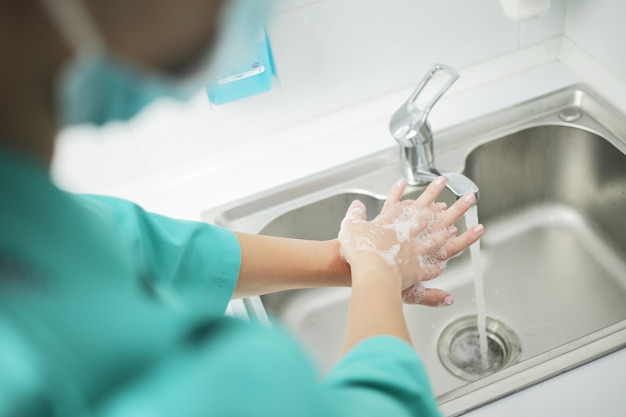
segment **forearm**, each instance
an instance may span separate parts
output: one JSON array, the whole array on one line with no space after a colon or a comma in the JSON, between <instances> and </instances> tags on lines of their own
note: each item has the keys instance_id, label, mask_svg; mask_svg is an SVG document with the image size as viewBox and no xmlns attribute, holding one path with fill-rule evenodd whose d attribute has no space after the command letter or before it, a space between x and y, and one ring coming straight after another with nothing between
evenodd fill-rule
<instances>
[{"instance_id":1,"label":"forearm","mask_svg":"<svg viewBox=\"0 0 626 417\"><path fill-rule=\"evenodd\" d=\"M353 280L346 335L343 351L347 351L360 342L370 337L381 335L395 336L411 343L403 312L401 294L401 285L400 281L389 276L389 268L370 268L366 266L361 269L357 267L353 272Z\"/></svg>"},{"instance_id":2,"label":"forearm","mask_svg":"<svg viewBox=\"0 0 626 417\"><path fill-rule=\"evenodd\" d=\"M239 276L235 291L234 297L238 298L284 290L301 288L331 286L350 286L350 268L339 256L339 244L336 240L326 241L311 241L264 236L240 233L236 233L241 249L241 264Z\"/></svg>"}]
</instances>

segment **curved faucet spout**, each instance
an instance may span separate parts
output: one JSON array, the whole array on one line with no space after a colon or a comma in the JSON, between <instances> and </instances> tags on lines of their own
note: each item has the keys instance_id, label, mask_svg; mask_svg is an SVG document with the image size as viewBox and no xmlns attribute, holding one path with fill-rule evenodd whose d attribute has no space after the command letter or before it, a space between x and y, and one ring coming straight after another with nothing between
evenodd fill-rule
<instances>
[{"instance_id":1,"label":"curved faucet spout","mask_svg":"<svg viewBox=\"0 0 626 417\"><path fill-rule=\"evenodd\" d=\"M436 169L431 170L417 173L417 175L423 184L432 182L436 177L441 176L446 177L446 188L458 198L459 198L468 193L473 193L477 204L479 197L479 187L470 179L464 175L459 173L447 171L440 171Z\"/></svg>"}]
</instances>

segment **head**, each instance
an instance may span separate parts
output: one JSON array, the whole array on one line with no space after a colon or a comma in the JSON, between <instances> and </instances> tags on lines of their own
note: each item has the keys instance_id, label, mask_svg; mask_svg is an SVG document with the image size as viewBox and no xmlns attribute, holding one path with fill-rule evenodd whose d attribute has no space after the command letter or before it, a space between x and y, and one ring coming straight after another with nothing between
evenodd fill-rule
<instances>
[{"instance_id":1,"label":"head","mask_svg":"<svg viewBox=\"0 0 626 417\"><path fill-rule=\"evenodd\" d=\"M186 70L199 64L204 55L217 41L220 12L228 0L51 0L55 3L78 3L84 5L84 9L91 20L106 46L112 53L127 58L152 70L171 76L184 76ZM66 45L72 50L78 45ZM27 0L42 3L46 0ZM60 28L58 24L53 23L58 32ZM69 39L62 39L67 44Z\"/></svg>"},{"instance_id":2,"label":"head","mask_svg":"<svg viewBox=\"0 0 626 417\"><path fill-rule=\"evenodd\" d=\"M45 6L46 0L0 0L0 61L9 65L0 66L0 141L14 141L22 151L32 152L46 141L50 148L46 153L51 154L52 138L56 133L60 110L55 97L59 73L75 56L81 47L53 17L50 8ZM80 4L106 49L107 53L132 63L142 70L174 79L187 76L205 62L208 51L215 47L220 31L221 13L230 0L71 0ZM57 6L70 0L50 0L57 3L55 10L66 10ZM70 14L73 8L68 6L65 15Z\"/></svg>"}]
</instances>

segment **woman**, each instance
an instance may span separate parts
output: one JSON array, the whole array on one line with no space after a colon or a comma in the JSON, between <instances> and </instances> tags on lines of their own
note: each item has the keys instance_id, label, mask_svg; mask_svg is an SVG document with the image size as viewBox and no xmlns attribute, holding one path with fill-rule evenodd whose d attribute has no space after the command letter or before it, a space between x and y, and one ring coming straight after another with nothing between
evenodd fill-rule
<instances>
[{"instance_id":1,"label":"woman","mask_svg":"<svg viewBox=\"0 0 626 417\"><path fill-rule=\"evenodd\" d=\"M451 294L438 289L424 289L421 283L441 274L446 260L462 251L482 235L481 226L457 236L453 223L475 202L470 194L448 209L434 201L445 186L444 178L436 179L416 201L399 201L405 187L402 181L395 184L380 215L370 223L365 220L365 208L359 201L350 205L337 240L314 242L241 234L201 223L187 222L147 213L132 203L110 197L77 195L62 191L52 183L47 172L53 154L55 134L63 124L127 120L155 98L164 95L184 98L198 86L176 81L193 79L208 55L221 60L248 29L260 2L241 0L0 0L0 165L0 416L248 416L438 415L424 368L412 348L402 312L403 301L433 306L452 304ZM288 334L222 316L230 298L295 288L352 285L352 291L343 358L328 375L319 379L311 362Z\"/></svg>"}]
</instances>

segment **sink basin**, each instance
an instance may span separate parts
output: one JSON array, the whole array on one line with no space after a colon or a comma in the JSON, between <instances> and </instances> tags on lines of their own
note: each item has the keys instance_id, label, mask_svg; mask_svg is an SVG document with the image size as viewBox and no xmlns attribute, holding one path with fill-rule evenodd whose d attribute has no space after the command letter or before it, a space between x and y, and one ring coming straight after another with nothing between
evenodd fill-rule
<instances>
[{"instance_id":1,"label":"sink basin","mask_svg":"<svg viewBox=\"0 0 626 417\"><path fill-rule=\"evenodd\" d=\"M447 271L434 283L454 294L456 302L452 307L435 309L419 306L405 306L404 310L415 349L424 360L443 413L455 416L626 346L626 220L626 128L618 113L580 84L435 134L436 166L464 173L480 187L479 218L486 228L481 243L487 315L516 336L516 357L503 369L482 378L466 378L453 373L442 363L442 332L460 320L476 314L471 263L468 252L450 261ZM371 217L380 212L387 190L399 176L397 149L391 145L389 150L249 198L202 213L205 220L246 232L297 238L322 240L336 238L341 219L352 199L361 199ZM321 288L281 292L264 296L261 301L272 318L286 323L311 351L325 370L331 367L339 357L348 309L350 288ZM414 198L424 188L408 187L405 198ZM455 198L445 191L441 199L451 204ZM462 221L457 227L464 231Z\"/></svg>"}]
</instances>

